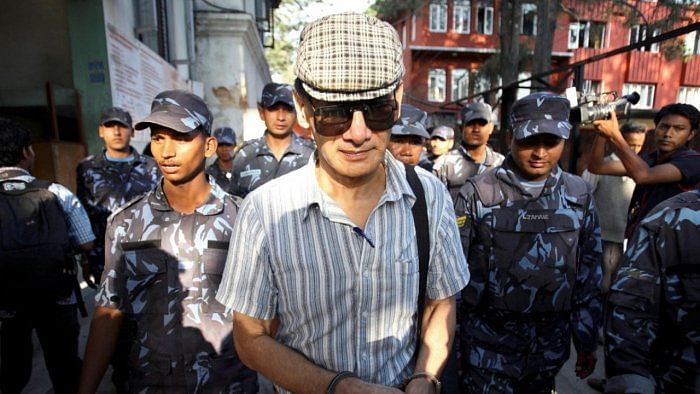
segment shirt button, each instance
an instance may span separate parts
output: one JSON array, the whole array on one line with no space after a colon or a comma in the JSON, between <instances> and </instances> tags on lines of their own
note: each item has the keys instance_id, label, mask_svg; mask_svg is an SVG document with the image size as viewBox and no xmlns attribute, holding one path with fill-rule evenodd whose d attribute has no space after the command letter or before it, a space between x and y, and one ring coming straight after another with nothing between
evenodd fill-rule
<instances>
[{"instance_id":1,"label":"shirt button","mask_svg":"<svg viewBox=\"0 0 700 394\"><path fill-rule=\"evenodd\" d=\"M369 276L369 272L366 270L364 270L363 273L363 277L365 277L365 278Z\"/></svg>"},{"instance_id":2,"label":"shirt button","mask_svg":"<svg viewBox=\"0 0 700 394\"><path fill-rule=\"evenodd\" d=\"M362 312L362 318L365 319L368 317L368 313L366 312Z\"/></svg>"},{"instance_id":3,"label":"shirt button","mask_svg":"<svg viewBox=\"0 0 700 394\"><path fill-rule=\"evenodd\" d=\"M363 353L362 355L362 359L366 361L368 358L368 357L367 353Z\"/></svg>"}]
</instances>

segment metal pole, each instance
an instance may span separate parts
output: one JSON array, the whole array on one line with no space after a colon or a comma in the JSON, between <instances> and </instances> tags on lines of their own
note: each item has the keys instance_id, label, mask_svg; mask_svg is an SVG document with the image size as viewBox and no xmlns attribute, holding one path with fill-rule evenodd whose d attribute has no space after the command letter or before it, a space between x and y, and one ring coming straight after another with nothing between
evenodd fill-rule
<instances>
[{"instance_id":1,"label":"metal pole","mask_svg":"<svg viewBox=\"0 0 700 394\"><path fill-rule=\"evenodd\" d=\"M579 143L580 125L576 122L572 127L570 138L571 142L570 149L570 155L569 159L568 172L575 174L576 172L576 166L579 154ZM581 92L583 88L584 66L583 64L578 64L574 70L574 86L577 92ZM572 103L575 105L578 103Z\"/></svg>"},{"instance_id":2,"label":"metal pole","mask_svg":"<svg viewBox=\"0 0 700 394\"><path fill-rule=\"evenodd\" d=\"M51 129L51 140L55 141L59 141L59 133L57 121L57 117L54 97L52 85L50 81L46 81L46 91L48 112Z\"/></svg>"}]
</instances>

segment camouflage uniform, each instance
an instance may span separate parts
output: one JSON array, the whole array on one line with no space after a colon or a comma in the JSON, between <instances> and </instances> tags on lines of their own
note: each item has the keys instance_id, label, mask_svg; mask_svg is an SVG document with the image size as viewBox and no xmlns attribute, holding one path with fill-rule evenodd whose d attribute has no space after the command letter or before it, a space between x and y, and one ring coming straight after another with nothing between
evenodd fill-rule
<instances>
[{"instance_id":1,"label":"camouflage uniform","mask_svg":"<svg viewBox=\"0 0 700 394\"><path fill-rule=\"evenodd\" d=\"M82 160L77 167L77 196L87 211L96 238L93 249L89 252L88 256L95 278L99 281L104 265L104 243L107 218L119 207L139 196L143 195L154 188L160 175L159 169L152 158L142 155L132 149L133 161L124 162L110 161L105 156L107 150L103 150L100 155L91 155Z\"/></svg>"},{"instance_id":2,"label":"camouflage uniform","mask_svg":"<svg viewBox=\"0 0 700 394\"><path fill-rule=\"evenodd\" d=\"M129 362L131 391L139 392L161 391L204 392L257 392L256 374L241 363L235 352L232 335L232 312L214 299L224 267L232 226L238 210L233 198L212 182L211 195L206 203L196 209L194 214L184 215L173 210L168 204L160 184L155 190L123 207L109 219L107 231L107 253L104 279L96 298L96 305L121 310L136 322Z\"/></svg>"},{"instance_id":3,"label":"camouflage uniform","mask_svg":"<svg viewBox=\"0 0 700 394\"><path fill-rule=\"evenodd\" d=\"M608 377L607 392L664 393L700 393L700 259L700 188L676 196L660 204L643 219L615 276L606 307L606 370Z\"/></svg>"},{"instance_id":4,"label":"camouflage uniform","mask_svg":"<svg viewBox=\"0 0 700 394\"><path fill-rule=\"evenodd\" d=\"M447 185L449 189L458 189L466 183L467 179L501 165L504 160L504 156L497 152L487 145L483 163L476 163L464 146L460 146L450 151L446 154L436 159L433 166L433 173Z\"/></svg>"},{"instance_id":5,"label":"camouflage uniform","mask_svg":"<svg viewBox=\"0 0 700 394\"><path fill-rule=\"evenodd\" d=\"M471 280L462 293L460 317L460 336L463 374L467 392L512 392L524 385L532 385L545 379L550 381L569 357L571 333L578 351L595 352L597 332L602 311L600 285L602 273L600 263L602 249L598 221L590 191L583 180L556 167L549 176L538 198L522 187L520 179L512 169L514 164L510 155L501 167L470 179L460 190L454 204L464 252L470 264Z\"/></svg>"},{"instance_id":6,"label":"camouflage uniform","mask_svg":"<svg viewBox=\"0 0 700 394\"><path fill-rule=\"evenodd\" d=\"M224 190L230 190L232 186L232 179L233 175L232 172L226 171L221 169L218 164L218 158L216 161L206 168L206 172L210 177L214 179L217 184Z\"/></svg>"},{"instance_id":7,"label":"camouflage uniform","mask_svg":"<svg viewBox=\"0 0 700 394\"><path fill-rule=\"evenodd\" d=\"M244 197L253 190L273 179L288 173L304 166L315 149L315 144L292 134L292 141L281 158L278 162L265 142L265 136L249 141L243 145L234 158L231 186L229 192L240 197Z\"/></svg>"}]
</instances>

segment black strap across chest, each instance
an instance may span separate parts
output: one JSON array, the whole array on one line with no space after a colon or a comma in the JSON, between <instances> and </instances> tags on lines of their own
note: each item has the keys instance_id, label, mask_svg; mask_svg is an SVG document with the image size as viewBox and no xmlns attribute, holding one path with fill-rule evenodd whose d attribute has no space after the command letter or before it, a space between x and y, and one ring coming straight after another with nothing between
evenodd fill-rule
<instances>
[{"instance_id":1,"label":"black strap across chest","mask_svg":"<svg viewBox=\"0 0 700 394\"><path fill-rule=\"evenodd\" d=\"M416 234L419 260L419 289L418 298L417 329L417 344L414 358L417 358L421 343L423 314L424 314L429 260L430 256L429 251L429 241L430 243L429 227L424 189L416 172L414 166L405 165L406 171L406 178L412 190L416 197L416 200L412 208L412 212Z\"/></svg>"}]
</instances>

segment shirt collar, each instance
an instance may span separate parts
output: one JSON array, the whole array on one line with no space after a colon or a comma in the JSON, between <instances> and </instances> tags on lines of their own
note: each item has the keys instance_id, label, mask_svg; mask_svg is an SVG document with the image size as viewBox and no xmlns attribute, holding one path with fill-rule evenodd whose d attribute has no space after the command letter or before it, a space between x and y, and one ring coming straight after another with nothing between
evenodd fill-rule
<instances>
[{"instance_id":1,"label":"shirt collar","mask_svg":"<svg viewBox=\"0 0 700 394\"><path fill-rule=\"evenodd\" d=\"M227 195L215 182L212 177L208 177L208 181L212 187L209 197L206 202L195 209L195 213L206 216L216 215L222 212L224 208L224 200ZM162 178L152 193L149 195L148 200L149 204L155 209L159 211L173 211L163 191L163 180Z\"/></svg>"},{"instance_id":2,"label":"shirt collar","mask_svg":"<svg viewBox=\"0 0 700 394\"><path fill-rule=\"evenodd\" d=\"M405 196L407 197L411 206L415 203L416 198L406 178L403 164L386 151L384 155L384 159L383 163L386 174L386 184L385 189L377 204L378 207L387 202L398 201ZM334 211L335 204L332 200L320 187L316 178L316 174L317 154L315 152L310 158L308 164L298 171L304 171L307 173L303 177L303 189L307 192L306 196L304 218L307 219L309 210L313 207L318 207L324 216L328 216L329 212Z\"/></svg>"},{"instance_id":3,"label":"shirt collar","mask_svg":"<svg viewBox=\"0 0 700 394\"><path fill-rule=\"evenodd\" d=\"M489 145L485 145L485 154L483 163L477 163L488 167L492 167L494 162L493 157L494 155L492 150ZM463 156L467 159L475 163L476 163L472 157L470 153L466 148L463 143L459 145L458 149Z\"/></svg>"},{"instance_id":4,"label":"shirt collar","mask_svg":"<svg viewBox=\"0 0 700 394\"><path fill-rule=\"evenodd\" d=\"M26 178L32 180L35 178L27 170L22 168L13 166L7 167L0 167L0 180L5 180L13 178L28 177Z\"/></svg>"},{"instance_id":5,"label":"shirt collar","mask_svg":"<svg viewBox=\"0 0 700 394\"><path fill-rule=\"evenodd\" d=\"M510 154L508 154L502 166L496 170L496 175L499 179L513 187L518 189L523 195L534 197L521 185L521 177L514 171L515 164ZM540 196L550 195L554 189L558 184L561 177L562 171L558 164L554 167L546 180L545 184Z\"/></svg>"},{"instance_id":6,"label":"shirt collar","mask_svg":"<svg viewBox=\"0 0 700 394\"><path fill-rule=\"evenodd\" d=\"M143 161L142 156L142 155L137 152L137 150L130 146L130 152L134 159L134 160L130 162L133 164L139 163ZM107 151L105 147L103 147L101 153L101 154L96 156L96 162L101 163L99 164L105 165L110 162L107 160L106 155L106 151Z\"/></svg>"},{"instance_id":7,"label":"shirt collar","mask_svg":"<svg viewBox=\"0 0 700 394\"><path fill-rule=\"evenodd\" d=\"M289 145L282 156L288 154L303 155L303 139L292 132L292 137ZM269 132L266 130L263 136L259 138L259 142L258 146L261 148L258 151L257 156L272 155L272 153L266 142L266 136Z\"/></svg>"}]
</instances>

